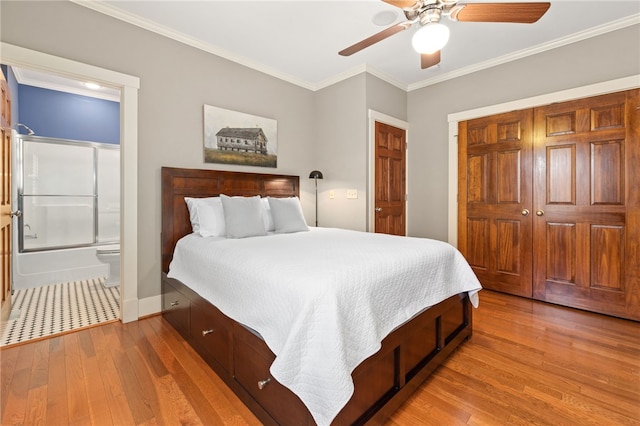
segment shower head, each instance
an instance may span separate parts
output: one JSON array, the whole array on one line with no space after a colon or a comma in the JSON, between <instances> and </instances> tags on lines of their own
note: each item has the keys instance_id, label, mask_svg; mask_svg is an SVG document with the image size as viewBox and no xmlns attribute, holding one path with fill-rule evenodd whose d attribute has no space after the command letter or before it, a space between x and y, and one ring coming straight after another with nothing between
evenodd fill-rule
<instances>
[{"instance_id":1,"label":"shower head","mask_svg":"<svg viewBox=\"0 0 640 426\"><path fill-rule=\"evenodd\" d=\"M18 123L15 125L16 129L16 130L20 127L24 128L28 133L26 134L29 135L34 135L35 133L32 129L25 125L21 123Z\"/></svg>"}]
</instances>

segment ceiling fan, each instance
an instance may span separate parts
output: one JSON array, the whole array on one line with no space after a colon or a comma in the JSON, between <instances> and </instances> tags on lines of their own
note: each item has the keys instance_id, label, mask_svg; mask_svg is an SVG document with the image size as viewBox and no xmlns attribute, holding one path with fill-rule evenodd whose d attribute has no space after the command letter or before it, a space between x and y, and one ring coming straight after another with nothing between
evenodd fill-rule
<instances>
[{"instance_id":1,"label":"ceiling fan","mask_svg":"<svg viewBox=\"0 0 640 426\"><path fill-rule=\"evenodd\" d=\"M452 21L473 22L533 23L539 20L551 6L549 2L486 3L458 3L458 0L381 0L387 3L402 9L408 21L396 24L339 52L343 56L349 56L410 27L415 23L419 23L422 27L413 35L412 44L415 50L421 54L421 68L425 69L440 63L441 56L440 51L448 41L449 35L449 28L439 22L443 16L448 16Z\"/></svg>"}]
</instances>

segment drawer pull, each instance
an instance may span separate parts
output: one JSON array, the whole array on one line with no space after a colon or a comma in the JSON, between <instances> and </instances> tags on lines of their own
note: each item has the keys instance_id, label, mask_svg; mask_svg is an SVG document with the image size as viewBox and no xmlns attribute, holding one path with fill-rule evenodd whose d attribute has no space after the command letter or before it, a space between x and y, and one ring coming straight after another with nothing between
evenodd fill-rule
<instances>
[{"instance_id":1,"label":"drawer pull","mask_svg":"<svg viewBox=\"0 0 640 426\"><path fill-rule=\"evenodd\" d=\"M171 305L169 306L174 307L179 305L179 301L174 301L169 304Z\"/></svg>"},{"instance_id":2,"label":"drawer pull","mask_svg":"<svg viewBox=\"0 0 640 426\"><path fill-rule=\"evenodd\" d=\"M258 381L257 385L258 385L259 390L263 390L267 384L271 381L271 378L266 378L268 379Z\"/></svg>"},{"instance_id":3,"label":"drawer pull","mask_svg":"<svg viewBox=\"0 0 640 426\"><path fill-rule=\"evenodd\" d=\"M207 330L202 330L202 332L201 332L203 337L214 332L214 329L209 329Z\"/></svg>"}]
</instances>

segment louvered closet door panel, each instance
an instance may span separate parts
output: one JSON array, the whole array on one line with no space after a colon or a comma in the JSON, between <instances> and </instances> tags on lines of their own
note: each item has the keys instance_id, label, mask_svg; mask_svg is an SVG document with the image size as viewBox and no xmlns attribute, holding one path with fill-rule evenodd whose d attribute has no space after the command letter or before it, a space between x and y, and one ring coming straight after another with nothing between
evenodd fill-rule
<instances>
[{"instance_id":1,"label":"louvered closet door panel","mask_svg":"<svg viewBox=\"0 0 640 426\"><path fill-rule=\"evenodd\" d=\"M640 319L638 272L639 268L640 214L640 156L638 90L536 108L534 112L535 131L534 164L534 297L538 299L617 316Z\"/></svg>"},{"instance_id":2,"label":"louvered closet door panel","mask_svg":"<svg viewBox=\"0 0 640 426\"><path fill-rule=\"evenodd\" d=\"M532 164L532 110L525 110L460 123L459 132L459 237L458 246L474 270L484 287L512 294L531 297L532 291L532 218L531 214L532 194L531 170Z\"/></svg>"}]
</instances>

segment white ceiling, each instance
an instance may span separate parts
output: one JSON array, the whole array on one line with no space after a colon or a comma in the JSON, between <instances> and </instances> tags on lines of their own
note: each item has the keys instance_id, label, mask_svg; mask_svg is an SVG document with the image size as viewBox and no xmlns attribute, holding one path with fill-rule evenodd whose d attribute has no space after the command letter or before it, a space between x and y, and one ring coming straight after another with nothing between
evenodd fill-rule
<instances>
[{"instance_id":1,"label":"white ceiling","mask_svg":"<svg viewBox=\"0 0 640 426\"><path fill-rule=\"evenodd\" d=\"M269 0L145 1L72 1L181 41L307 88L315 90L366 70L407 91L440 81L640 22L640 0L602 1L551 0L551 7L536 24L521 24L454 22L444 17L442 22L451 28L451 38L442 51L442 60L439 65L425 70L420 69L419 56L411 47L411 37L418 25L391 37L349 57L338 56L338 51L405 19L400 9L378 0L303 0L275 1ZM393 12L397 17L393 23L380 26L373 23L373 17L382 12ZM501 2L505 0L461 0L460 3Z\"/></svg>"},{"instance_id":2,"label":"white ceiling","mask_svg":"<svg viewBox=\"0 0 640 426\"><path fill-rule=\"evenodd\" d=\"M420 70L419 55L411 48L411 38L418 25L394 35L349 57L339 56L337 52L396 23L406 21L400 9L378 0L202 0L196 1L132 0L70 0L76 3L309 89L317 90L365 70L405 90L412 90L617 29L640 23L640 0L602 1L551 0L551 7L539 21L533 24L517 24L454 22L446 18L441 21L451 29L451 39L443 49L441 64L425 70ZM25 70L23 74L28 84L64 91L64 78L46 82L48 76ZM376 25L373 18L395 15L394 22ZM107 95L94 92L93 96L117 100L120 94L116 91ZM505 0L460 0L460 3L505 2ZM78 90L76 81L68 80L69 91Z\"/></svg>"}]
</instances>

